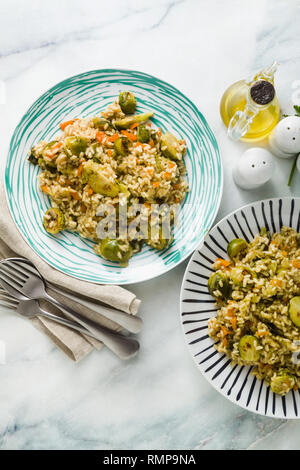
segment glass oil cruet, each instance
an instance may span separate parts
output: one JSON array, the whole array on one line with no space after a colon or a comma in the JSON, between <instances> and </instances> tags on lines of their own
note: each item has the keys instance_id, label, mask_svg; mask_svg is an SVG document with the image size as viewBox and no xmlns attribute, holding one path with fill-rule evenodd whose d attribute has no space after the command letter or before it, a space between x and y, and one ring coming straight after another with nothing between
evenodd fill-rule
<instances>
[{"instance_id":1,"label":"glass oil cruet","mask_svg":"<svg viewBox=\"0 0 300 470\"><path fill-rule=\"evenodd\" d=\"M241 80L230 86L225 92L221 100L220 107L220 112L224 123L228 128L228 134L233 140L256 141L263 139L268 136L279 120L280 114L280 109L274 86L274 75L278 65L275 61L271 66L266 68L255 75L251 81Z\"/></svg>"}]
</instances>

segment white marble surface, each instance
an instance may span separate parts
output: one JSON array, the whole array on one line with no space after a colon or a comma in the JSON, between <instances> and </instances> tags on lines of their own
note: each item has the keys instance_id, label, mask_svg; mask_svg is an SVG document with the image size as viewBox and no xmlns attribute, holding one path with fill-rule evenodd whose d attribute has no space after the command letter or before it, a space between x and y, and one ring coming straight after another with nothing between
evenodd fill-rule
<instances>
[{"instance_id":1,"label":"white marble surface","mask_svg":"<svg viewBox=\"0 0 300 470\"><path fill-rule=\"evenodd\" d=\"M0 105L1 142L1 163L3 167L10 137L15 125L22 114L35 98L58 81L73 74L94 68L119 67L141 70L165 79L182 90L198 105L215 132L224 161L225 190L218 218L248 202L272 196L300 195L300 175L296 174L291 190L286 185L291 162L278 160L276 173L271 182L261 189L251 192L237 189L232 180L231 169L246 145L229 142L218 113L219 100L226 86L276 59L281 63L276 80L279 98L284 112L290 112L292 107L292 83L300 78L299 34L300 0L254 0L250 2L214 0L91 0L87 2L76 0L54 0L47 2L40 0L3 0L0 4L0 79L4 80L7 92L6 103ZM198 372L184 345L178 312L179 292L186 262L161 278L130 287L144 301L141 312L145 325L140 338L142 346L139 356L128 364L121 363L106 351L92 354L79 364L74 364L53 346L51 342L25 321L2 309L0 319L0 338L7 346L6 365L0 365L0 448L5 449L140 449L179 449L297 449L300 445L300 422L269 419L251 414L229 403L210 387Z\"/></svg>"}]
</instances>

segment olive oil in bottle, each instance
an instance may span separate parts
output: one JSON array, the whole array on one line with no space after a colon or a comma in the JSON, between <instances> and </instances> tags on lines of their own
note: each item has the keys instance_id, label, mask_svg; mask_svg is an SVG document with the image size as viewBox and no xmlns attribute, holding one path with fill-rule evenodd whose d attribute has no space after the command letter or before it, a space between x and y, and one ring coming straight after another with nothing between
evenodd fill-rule
<instances>
[{"instance_id":1,"label":"olive oil in bottle","mask_svg":"<svg viewBox=\"0 0 300 470\"><path fill-rule=\"evenodd\" d=\"M252 141L256 141L261 140L268 136L279 120L280 114L280 109L274 86L274 74L276 70L276 62L269 67L259 72L251 81L241 80L230 86L225 92L221 100L220 107L220 112L222 119L228 130L228 135L235 140Z\"/></svg>"}]
</instances>

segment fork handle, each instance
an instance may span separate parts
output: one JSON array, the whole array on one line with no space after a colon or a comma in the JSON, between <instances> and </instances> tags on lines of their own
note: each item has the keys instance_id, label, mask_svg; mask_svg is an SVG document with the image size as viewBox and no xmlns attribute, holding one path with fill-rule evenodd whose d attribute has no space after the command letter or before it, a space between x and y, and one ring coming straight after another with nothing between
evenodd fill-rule
<instances>
[{"instance_id":1,"label":"fork handle","mask_svg":"<svg viewBox=\"0 0 300 470\"><path fill-rule=\"evenodd\" d=\"M72 329L76 330L85 335L90 336L96 339L94 335L88 330L79 324L65 318L61 317L58 316L44 310L39 307L39 311L37 315L37 316L41 316L49 319L57 323L59 323Z\"/></svg>"},{"instance_id":2,"label":"fork handle","mask_svg":"<svg viewBox=\"0 0 300 470\"><path fill-rule=\"evenodd\" d=\"M139 351L139 343L135 340L116 333L114 333L107 329L86 318L84 318L78 313L72 309L62 304L48 294L46 294L42 297L47 300L64 312L66 316L80 324L90 332L94 337L100 341L119 357L122 359L128 359L134 356Z\"/></svg>"},{"instance_id":3,"label":"fork handle","mask_svg":"<svg viewBox=\"0 0 300 470\"><path fill-rule=\"evenodd\" d=\"M97 311L95 307L99 308L99 313L105 317L115 322L124 328L133 333L139 333L142 327L142 319L134 315L123 312L103 305L99 305L82 299L76 296L76 301L77 303L94 310L98 313L98 309ZM47 282L47 285L51 287L51 289L65 296L74 301L74 295L69 294L61 289L55 285L51 284Z\"/></svg>"}]
</instances>

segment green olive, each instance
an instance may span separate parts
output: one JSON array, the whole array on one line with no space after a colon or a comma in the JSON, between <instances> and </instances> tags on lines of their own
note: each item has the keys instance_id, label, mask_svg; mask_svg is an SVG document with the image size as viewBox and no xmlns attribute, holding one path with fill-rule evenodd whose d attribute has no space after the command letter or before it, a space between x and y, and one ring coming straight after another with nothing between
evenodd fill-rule
<instances>
[{"instance_id":1,"label":"green olive","mask_svg":"<svg viewBox=\"0 0 300 470\"><path fill-rule=\"evenodd\" d=\"M232 259L237 256L242 252L247 249L248 245L246 241L240 238L236 239L231 240L227 247L227 252L230 258Z\"/></svg>"},{"instance_id":2,"label":"green olive","mask_svg":"<svg viewBox=\"0 0 300 470\"><path fill-rule=\"evenodd\" d=\"M86 150L87 146L87 142L85 138L77 136L70 136L65 139L64 144L64 150L69 154L75 155L78 156L83 152L83 154Z\"/></svg>"},{"instance_id":3,"label":"green olive","mask_svg":"<svg viewBox=\"0 0 300 470\"><path fill-rule=\"evenodd\" d=\"M82 174L82 183L88 183L90 187L94 190L95 193L101 194L105 196L114 197L119 194L119 187L117 183L112 182L107 178L103 172L103 169L101 165L91 160L90 160L84 164Z\"/></svg>"},{"instance_id":4,"label":"green olive","mask_svg":"<svg viewBox=\"0 0 300 470\"><path fill-rule=\"evenodd\" d=\"M92 121L95 129L104 130L111 130L113 127L111 123L111 122L106 119L102 118L98 116L96 116L92 118Z\"/></svg>"},{"instance_id":5,"label":"green olive","mask_svg":"<svg viewBox=\"0 0 300 470\"><path fill-rule=\"evenodd\" d=\"M294 387L295 383L295 379L293 375L286 369L281 369L278 373L271 378L270 384L271 390L275 393L280 395L284 395L287 393Z\"/></svg>"},{"instance_id":6,"label":"green olive","mask_svg":"<svg viewBox=\"0 0 300 470\"><path fill-rule=\"evenodd\" d=\"M239 352L242 359L246 362L250 363L257 362L260 356L260 350L258 350L259 345L260 345L259 341L255 336L249 335L245 335L240 339L239 344Z\"/></svg>"},{"instance_id":7,"label":"green olive","mask_svg":"<svg viewBox=\"0 0 300 470\"><path fill-rule=\"evenodd\" d=\"M128 116L122 119L118 120L116 120L114 124L117 129L127 129L132 125L136 123L143 123L149 120L149 118L153 116L155 114L152 112L148 112L144 113L131 116Z\"/></svg>"},{"instance_id":8,"label":"green olive","mask_svg":"<svg viewBox=\"0 0 300 470\"><path fill-rule=\"evenodd\" d=\"M114 143L114 149L118 155L124 156L128 155L129 151L129 147L130 143L129 139L125 136L120 136Z\"/></svg>"},{"instance_id":9,"label":"green olive","mask_svg":"<svg viewBox=\"0 0 300 470\"><path fill-rule=\"evenodd\" d=\"M172 160L181 160L182 158L182 152L180 151L178 139L172 134L168 132L161 136L160 146L162 154L167 158L171 159Z\"/></svg>"},{"instance_id":10,"label":"green olive","mask_svg":"<svg viewBox=\"0 0 300 470\"><path fill-rule=\"evenodd\" d=\"M119 104L122 110L125 114L132 114L135 112L136 106L136 100L132 92L126 91L124 91L120 93L119 98Z\"/></svg>"},{"instance_id":11,"label":"green olive","mask_svg":"<svg viewBox=\"0 0 300 470\"><path fill-rule=\"evenodd\" d=\"M295 326L300 327L300 296L296 296L292 298L289 303L289 316L291 320L294 324Z\"/></svg>"},{"instance_id":12,"label":"green olive","mask_svg":"<svg viewBox=\"0 0 300 470\"><path fill-rule=\"evenodd\" d=\"M64 225L64 216L61 210L57 208L51 208L46 211L46 212L43 218L43 224L48 233L55 234L56 234L63 229Z\"/></svg>"},{"instance_id":13,"label":"green olive","mask_svg":"<svg viewBox=\"0 0 300 470\"><path fill-rule=\"evenodd\" d=\"M211 295L215 296L214 292L219 291L224 299L228 298L230 294L230 286L228 277L225 273L221 271L217 271L210 276L208 280L208 289ZM220 296L216 296L217 298Z\"/></svg>"},{"instance_id":14,"label":"green olive","mask_svg":"<svg viewBox=\"0 0 300 470\"><path fill-rule=\"evenodd\" d=\"M149 142L150 138L150 131L145 127L147 126L139 125L137 131L137 140L142 143L146 143Z\"/></svg>"},{"instance_id":15,"label":"green olive","mask_svg":"<svg viewBox=\"0 0 300 470\"><path fill-rule=\"evenodd\" d=\"M126 246L126 250L122 250L122 242L120 240L107 238L102 240L100 244L100 254L107 260L120 263L120 265L125 266L128 264L128 261L132 255L132 249L130 245Z\"/></svg>"}]
</instances>

